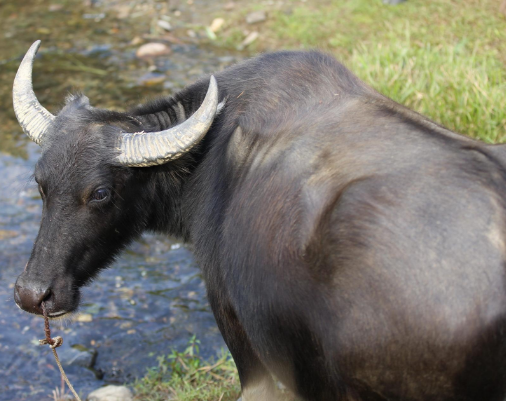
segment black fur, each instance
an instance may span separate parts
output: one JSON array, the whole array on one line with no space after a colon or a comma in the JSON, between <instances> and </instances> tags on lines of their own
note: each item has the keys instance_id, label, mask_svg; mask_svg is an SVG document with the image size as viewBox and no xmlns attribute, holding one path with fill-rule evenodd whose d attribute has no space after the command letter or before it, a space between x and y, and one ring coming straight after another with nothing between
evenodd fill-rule
<instances>
[{"instance_id":1,"label":"black fur","mask_svg":"<svg viewBox=\"0 0 506 401\"><path fill-rule=\"evenodd\" d=\"M17 286L50 287L53 295L47 299L52 311L76 309L79 290L129 242L145 230L164 232L192 242L206 281L209 300L217 322L237 364L243 389L247 391L260 383L275 398L272 373L302 399L356 401L503 401L506 397L505 190L506 172L502 147L491 147L454 133L373 91L334 59L318 52L281 52L262 56L216 74L221 99L227 103L200 145L176 161L158 167L128 168L115 164L114 135L121 131L159 131L177 123L176 103L181 102L188 117L203 101L210 80L204 79L176 94L123 113L94 109L81 97L72 98L60 114L34 174L45 194L41 229L30 261ZM97 187L110 188L112 196L104 203L90 203L90 196ZM267 399L250 394L246 401Z\"/></svg>"}]
</instances>

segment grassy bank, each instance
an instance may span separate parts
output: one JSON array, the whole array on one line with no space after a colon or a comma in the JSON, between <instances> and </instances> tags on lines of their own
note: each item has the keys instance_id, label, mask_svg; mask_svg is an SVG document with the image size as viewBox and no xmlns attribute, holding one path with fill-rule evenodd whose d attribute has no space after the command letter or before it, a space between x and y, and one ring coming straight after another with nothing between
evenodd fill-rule
<instances>
[{"instance_id":1,"label":"grassy bank","mask_svg":"<svg viewBox=\"0 0 506 401\"><path fill-rule=\"evenodd\" d=\"M236 401L240 394L240 387L236 368L229 352L224 351L215 358L205 360L200 356L199 341L192 336L185 351L179 352L174 350L171 354L157 357L158 365L148 370L145 376L134 383L133 387L136 394L135 400L150 401L164 401L168 400L187 401L205 400L210 401Z\"/></svg>"},{"instance_id":2,"label":"grassy bank","mask_svg":"<svg viewBox=\"0 0 506 401\"><path fill-rule=\"evenodd\" d=\"M334 54L361 78L379 91L454 130L491 143L506 141L506 17L499 12L499 2L492 0L412 0L397 6L386 6L379 0L291 0L252 5L238 1L233 11L218 13L212 17L226 18L224 28L217 33L216 45L227 48L237 48L251 32L258 31L259 37L248 48L252 53L282 49L318 48ZM150 401L171 399L176 400L235 401L239 394L239 384L233 363L229 356L223 355L215 361L204 361L191 355L191 345L187 352L159 358L159 366L150 370L144 378L136 383L137 399ZM267 11L267 21L253 25L247 25L244 18L248 13L260 10Z\"/></svg>"},{"instance_id":3,"label":"grassy bank","mask_svg":"<svg viewBox=\"0 0 506 401\"><path fill-rule=\"evenodd\" d=\"M259 38L250 46L252 51L270 51L283 48L294 49L317 48L332 53L361 78L379 91L454 130L490 142L506 141L506 135L506 18L499 10L499 2L492 0L409 0L401 5L389 6L382 4L381 0L315 0L307 1L293 0L280 3L240 7L228 17L225 29L218 34L217 44L226 47L238 47L250 31L259 31ZM267 21L254 25L245 25L245 17L249 12L260 9L267 12Z\"/></svg>"},{"instance_id":4,"label":"grassy bank","mask_svg":"<svg viewBox=\"0 0 506 401\"><path fill-rule=\"evenodd\" d=\"M173 350L170 354L157 357L158 365L149 369L144 377L132 384L135 394L135 400L142 401L165 401L169 400L180 401L236 401L240 396L240 385L236 366L229 352L224 350L216 357L206 360L200 356L199 342L193 335L184 351L180 352ZM283 398L278 401L296 401L286 389L281 389L279 395Z\"/></svg>"}]
</instances>

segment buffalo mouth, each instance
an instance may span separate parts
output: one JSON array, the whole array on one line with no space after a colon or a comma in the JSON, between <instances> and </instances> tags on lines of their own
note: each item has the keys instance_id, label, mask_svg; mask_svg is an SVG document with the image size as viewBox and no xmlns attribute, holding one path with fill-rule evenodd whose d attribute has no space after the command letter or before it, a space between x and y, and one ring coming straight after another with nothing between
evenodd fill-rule
<instances>
[{"instance_id":1,"label":"buffalo mouth","mask_svg":"<svg viewBox=\"0 0 506 401\"><path fill-rule=\"evenodd\" d=\"M65 311L61 311L61 312L52 313L48 314L48 317L52 319L55 319L63 317L71 314L72 312Z\"/></svg>"}]
</instances>

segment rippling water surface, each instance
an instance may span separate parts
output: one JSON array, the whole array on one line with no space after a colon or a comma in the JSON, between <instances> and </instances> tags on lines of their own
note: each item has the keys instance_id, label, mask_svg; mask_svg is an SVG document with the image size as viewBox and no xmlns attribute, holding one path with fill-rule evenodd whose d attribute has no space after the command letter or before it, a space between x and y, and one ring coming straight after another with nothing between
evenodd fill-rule
<instances>
[{"instance_id":1,"label":"rippling water surface","mask_svg":"<svg viewBox=\"0 0 506 401\"><path fill-rule=\"evenodd\" d=\"M21 57L33 41L42 38L42 46L34 68L34 88L41 103L55 113L68 92L78 90L86 93L94 106L118 109L137 104L147 97L172 93L193 81L202 74L222 69L240 59L239 55L221 54L199 42L199 16L206 15L224 4L213 0L189 2L123 1L98 3L93 1L64 0L51 2L3 0L0 9L0 119L0 299L0 400L45 400L60 382L60 376L49 349L39 346L37 340L43 337L43 319L19 311L12 298L14 281L28 260L41 217L41 201L31 175L39 154L39 148L24 137L14 117L11 102L12 81ZM77 322L53 323L53 335L63 335L65 344L59 350L70 380L82 395L108 382L126 382L143 374L146 367L156 365L156 356L168 352L171 347L183 347L192 334L196 334L206 355L212 355L224 346L205 297L205 288L189 247L162 236L146 235L130 247L115 264L83 291L83 302ZM169 56L148 61L136 60L135 51L140 44L159 37L173 50ZM84 349L97 356L93 369L84 368L78 361ZM167 35L152 27L161 18L168 19L175 29ZM197 37L187 30L197 31Z\"/></svg>"}]
</instances>

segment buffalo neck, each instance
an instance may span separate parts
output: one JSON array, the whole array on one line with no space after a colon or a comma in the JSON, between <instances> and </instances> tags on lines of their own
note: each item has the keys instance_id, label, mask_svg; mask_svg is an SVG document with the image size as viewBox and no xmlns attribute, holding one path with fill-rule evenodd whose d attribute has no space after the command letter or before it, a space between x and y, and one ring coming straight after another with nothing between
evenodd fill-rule
<instances>
[{"instance_id":1,"label":"buffalo neck","mask_svg":"<svg viewBox=\"0 0 506 401\"><path fill-rule=\"evenodd\" d=\"M204 140L178 159L159 166L133 168L135 177L142 191L140 208L148 207L145 230L164 233L187 241L191 238L189 224L192 217L191 208L182 205L188 202L194 205L192 190L195 184L195 172L208 152L211 136L209 131ZM145 132L165 130L183 122L193 114L199 107L205 95L207 88L207 83L201 81L185 89L174 96L159 99L140 106L131 111L131 115L135 118Z\"/></svg>"}]
</instances>

